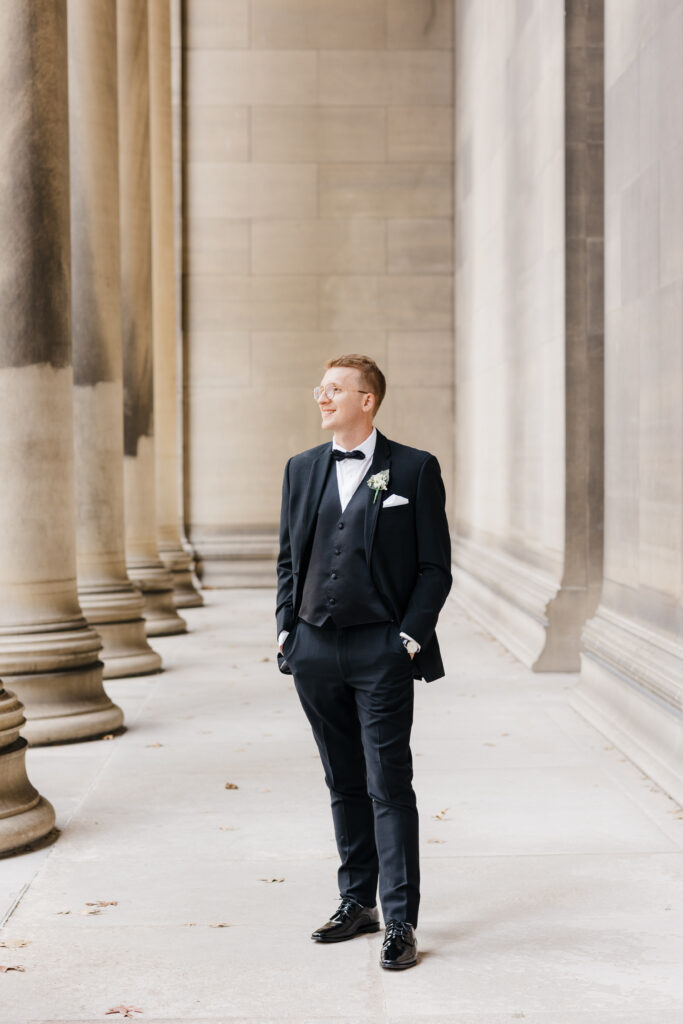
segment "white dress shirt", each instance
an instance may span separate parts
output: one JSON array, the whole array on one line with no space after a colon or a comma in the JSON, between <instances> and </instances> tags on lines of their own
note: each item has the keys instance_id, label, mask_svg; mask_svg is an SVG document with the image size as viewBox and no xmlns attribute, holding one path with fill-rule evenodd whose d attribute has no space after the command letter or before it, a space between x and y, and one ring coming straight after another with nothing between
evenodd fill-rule
<instances>
[{"instance_id":1,"label":"white dress shirt","mask_svg":"<svg viewBox=\"0 0 683 1024\"><path fill-rule=\"evenodd\" d=\"M377 431L375 427L366 440L351 450L363 452L365 457L362 461L358 459L345 459L336 462L337 481L341 506L343 512L369 469L373 458L376 444ZM333 437L332 450L347 451Z\"/></svg>"},{"instance_id":2,"label":"white dress shirt","mask_svg":"<svg viewBox=\"0 0 683 1024\"><path fill-rule=\"evenodd\" d=\"M336 467L337 481L342 512L344 511L369 469L373 459L376 443L377 431L374 427L369 436L360 444L350 450L363 452L365 459L347 459L336 461ZM278 646L282 646L290 631L282 630L278 637ZM333 437L332 446L333 450L347 451ZM401 631L400 635L406 639L413 639Z\"/></svg>"}]
</instances>

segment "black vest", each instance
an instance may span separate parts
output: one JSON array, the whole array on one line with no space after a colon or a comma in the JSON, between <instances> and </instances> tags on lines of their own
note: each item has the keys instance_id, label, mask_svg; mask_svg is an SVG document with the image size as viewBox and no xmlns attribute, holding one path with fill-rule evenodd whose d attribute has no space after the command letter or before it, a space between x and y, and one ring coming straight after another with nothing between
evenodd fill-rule
<instances>
[{"instance_id":1,"label":"black vest","mask_svg":"<svg viewBox=\"0 0 683 1024\"><path fill-rule=\"evenodd\" d=\"M363 479L342 513L335 464L332 460L320 501L299 613L299 617L315 627L331 623L338 627L390 621L392 617L374 586L366 558L364 544L365 507L374 496Z\"/></svg>"}]
</instances>

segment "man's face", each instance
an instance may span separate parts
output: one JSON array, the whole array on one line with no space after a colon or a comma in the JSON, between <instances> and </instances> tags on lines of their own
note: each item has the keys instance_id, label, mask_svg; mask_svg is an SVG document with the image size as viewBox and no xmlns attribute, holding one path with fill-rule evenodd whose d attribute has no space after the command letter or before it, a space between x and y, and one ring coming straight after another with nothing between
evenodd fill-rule
<instances>
[{"instance_id":1,"label":"man's face","mask_svg":"<svg viewBox=\"0 0 683 1024\"><path fill-rule=\"evenodd\" d=\"M353 429L367 423L368 413L372 407L372 396L364 393L360 371L351 367L334 367L327 370L321 382L321 388L333 383L339 389L331 400L323 391L318 400L322 421L322 428L331 430L337 433Z\"/></svg>"}]
</instances>

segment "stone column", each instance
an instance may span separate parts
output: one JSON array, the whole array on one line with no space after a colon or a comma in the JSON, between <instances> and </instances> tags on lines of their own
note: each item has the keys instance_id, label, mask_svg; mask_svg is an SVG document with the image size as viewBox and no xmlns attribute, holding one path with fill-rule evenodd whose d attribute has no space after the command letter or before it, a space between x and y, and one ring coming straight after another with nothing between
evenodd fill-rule
<instances>
[{"instance_id":1,"label":"stone column","mask_svg":"<svg viewBox=\"0 0 683 1024\"><path fill-rule=\"evenodd\" d=\"M605 536L604 582L599 608L584 630L581 681L572 696L575 706L677 801L683 801L683 122L681 102L683 95L683 1L657 5L640 0L626 6L613 0L605 5Z\"/></svg>"},{"instance_id":2,"label":"stone column","mask_svg":"<svg viewBox=\"0 0 683 1024\"><path fill-rule=\"evenodd\" d=\"M455 432L454 597L521 660L538 671L577 671L580 665L581 628L598 603L602 570L602 353L603 347L602 0L544 0L540 3L503 5L508 16L498 17L492 5L462 0L456 6L456 228Z\"/></svg>"},{"instance_id":3,"label":"stone column","mask_svg":"<svg viewBox=\"0 0 683 1024\"><path fill-rule=\"evenodd\" d=\"M176 299L176 359L177 373L176 406L178 414L177 445L180 454L177 487L181 544L191 558L190 572L196 596L192 601L194 605L203 602L196 570L196 554L186 535L185 494L185 385L186 372L185 363L186 353L184 341L183 318L183 290L185 182L183 153L187 122L184 106L185 66L183 43L184 39L184 0L171 0L171 80L173 136L174 239Z\"/></svg>"},{"instance_id":4,"label":"stone column","mask_svg":"<svg viewBox=\"0 0 683 1024\"><path fill-rule=\"evenodd\" d=\"M203 604L193 584L192 573L193 556L183 548L179 528L178 478L179 472L178 443L176 324L172 117L171 90L171 45L169 0L149 0L150 120L151 192L152 214L152 272L154 355L154 384L157 526L159 553L164 564L173 574L175 602L180 608Z\"/></svg>"},{"instance_id":5,"label":"stone column","mask_svg":"<svg viewBox=\"0 0 683 1024\"><path fill-rule=\"evenodd\" d=\"M116 37L116 0L68 0L68 20L72 265L72 298L77 519L77 562L80 602L88 621L95 625L102 639L105 676L122 676L159 670L162 659L146 642L143 596L130 582L126 571L123 494L123 401L120 300L119 203Z\"/></svg>"},{"instance_id":6,"label":"stone column","mask_svg":"<svg viewBox=\"0 0 683 1024\"><path fill-rule=\"evenodd\" d=\"M0 370L0 672L26 707L26 739L39 744L97 736L121 726L123 715L102 690L101 638L83 617L78 599L76 577L70 282L69 181L66 0L4 0L0 10Z\"/></svg>"},{"instance_id":7,"label":"stone column","mask_svg":"<svg viewBox=\"0 0 683 1024\"><path fill-rule=\"evenodd\" d=\"M25 761L27 741L20 737L20 729L25 723L22 706L14 694L4 689L0 680L0 854L15 850L48 834L54 826L55 814L52 805L42 798L29 781L26 774Z\"/></svg>"},{"instance_id":8,"label":"stone column","mask_svg":"<svg viewBox=\"0 0 683 1024\"><path fill-rule=\"evenodd\" d=\"M121 257L124 403L124 484L127 562L130 576L144 593L148 635L157 635L184 632L187 626L175 610L172 576L159 559L156 536L155 457L153 421L153 345L149 123L149 68L147 3L143 0L120 0L117 7L118 45L119 156L121 209Z\"/></svg>"}]
</instances>

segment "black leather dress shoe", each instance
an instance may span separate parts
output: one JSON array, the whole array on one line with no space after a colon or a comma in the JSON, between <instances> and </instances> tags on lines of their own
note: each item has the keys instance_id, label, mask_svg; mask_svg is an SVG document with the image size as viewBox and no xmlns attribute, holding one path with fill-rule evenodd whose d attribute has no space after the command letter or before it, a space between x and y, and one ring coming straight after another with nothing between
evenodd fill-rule
<instances>
[{"instance_id":1,"label":"black leather dress shoe","mask_svg":"<svg viewBox=\"0 0 683 1024\"><path fill-rule=\"evenodd\" d=\"M365 933L374 933L379 931L379 915L377 907L364 907L352 897L342 897L339 908L325 924L312 933L311 938L318 942L336 942L348 940L358 934Z\"/></svg>"},{"instance_id":2,"label":"black leather dress shoe","mask_svg":"<svg viewBox=\"0 0 683 1024\"><path fill-rule=\"evenodd\" d=\"M384 968L394 970L402 970L414 966L417 962L417 941L411 923L391 920L387 922L385 938L380 955L380 965Z\"/></svg>"}]
</instances>

